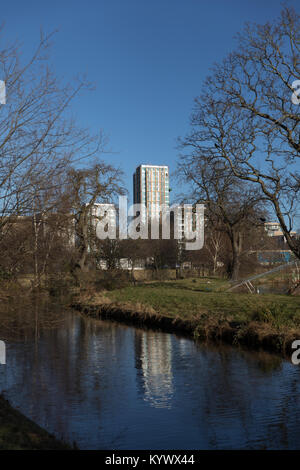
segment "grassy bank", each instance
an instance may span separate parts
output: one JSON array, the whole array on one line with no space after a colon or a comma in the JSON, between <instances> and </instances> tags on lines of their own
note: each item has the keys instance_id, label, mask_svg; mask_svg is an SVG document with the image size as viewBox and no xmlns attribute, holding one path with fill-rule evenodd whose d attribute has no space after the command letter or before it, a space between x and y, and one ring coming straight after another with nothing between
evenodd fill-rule
<instances>
[{"instance_id":1,"label":"grassy bank","mask_svg":"<svg viewBox=\"0 0 300 470\"><path fill-rule=\"evenodd\" d=\"M53 436L41 428L39 426L16 410L12 408L8 402L0 395L0 450L66 450L71 448L60 442Z\"/></svg>"},{"instance_id":2,"label":"grassy bank","mask_svg":"<svg viewBox=\"0 0 300 470\"><path fill-rule=\"evenodd\" d=\"M300 298L285 295L265 294L261 295L244 293L226 292L228 285L226 281L205 278L207 279L187 279L174 281L152 282L102 293L81 294L74 303L75 307L87 314L96 317L109 318L147 326L157 327L170 331L181 331L189 334L198 339L223 340L233 344L241 344L256 348L261 348L286 354L291 354L291 344L294 339L300 339Z\"/></svg>"}]
</instances>

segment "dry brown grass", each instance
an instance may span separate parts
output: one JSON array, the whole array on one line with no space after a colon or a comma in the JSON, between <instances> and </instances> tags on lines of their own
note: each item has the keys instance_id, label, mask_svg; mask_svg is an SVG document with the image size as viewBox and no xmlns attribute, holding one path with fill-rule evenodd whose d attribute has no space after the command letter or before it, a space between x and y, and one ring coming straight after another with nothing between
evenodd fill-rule
<instances>
[{"instance_id":1,"label":"dry brown grass","mask_svg":"<svg viewBox=\"0 0 300 470\"><path fill-rule=\"evenodd\" d=\"M207 281L185 281L181 282L148 283L139 287L129 287L113 291L80 295L74 303L75 307L94 317L98 317L134 323L143 326L156 327L167 330L187 332L197 339L206 340L223 340L235 345L242 344L256 349L260 347L285 354L291 353L291 344L294 339L300 338L300 311L299 298L280 295L255 295L224 292L224 286L219 282L211 282L207 291Z\"/></svg>"}]
</instances>

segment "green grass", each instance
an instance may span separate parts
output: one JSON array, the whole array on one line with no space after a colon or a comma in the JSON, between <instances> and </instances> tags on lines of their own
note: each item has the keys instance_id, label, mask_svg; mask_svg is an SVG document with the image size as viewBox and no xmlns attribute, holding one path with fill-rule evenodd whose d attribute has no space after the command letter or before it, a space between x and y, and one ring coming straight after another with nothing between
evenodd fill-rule
<instances>
[{"instance_id":1,"label":"green grass","mask_svg":"<svg viewBox=\"0 0 300 470\"><path fill-rule=\"evenodd\" d=\"M223 340L234 345L243 345L256 349L267 349L287 356L291 355L293 341L300 338L300 297L276 294L254 294L228 291L229 283L223 280L213 278L187 279L168 281L152 281L108 291L81 291L71 306L97 319L101 316L119 321L127 321L170 330L189 332L195 339L204 340Z\"/></svg>"},{"instance_id":2,"label":"green grass","mask_svg":"<svg viewBox=\"0 0 300 470\"><path fill-rule=\"evenodd\" d=\"M300 299L292 296L273 294L247 294L224 291L229 285L226 281L206 278L207 279L188 279L173 281L152 282L135 287L126 287L106 294L112 301L138 303L152 307L159 313L167 316L187 319L203 315L216 316L229 321L247 322L256 321L262 323L269 323L276 327L285 326L300 328Z\"/></svg>"}]
</instances>

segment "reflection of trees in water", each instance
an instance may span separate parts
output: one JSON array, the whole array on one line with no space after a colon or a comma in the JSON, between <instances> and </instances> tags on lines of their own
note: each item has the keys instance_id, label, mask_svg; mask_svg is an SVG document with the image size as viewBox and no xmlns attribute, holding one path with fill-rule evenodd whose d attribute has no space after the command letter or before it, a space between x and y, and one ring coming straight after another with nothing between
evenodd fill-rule
<instances>
[{"instance_id":1,"label":"reflection of trees in water","mask_svg":"<svg viewBox=\"0 0 300 470\"><path fill-rule=\"evenodd\" d=\"M266 374L268 373L272 374L272 372L281 370L283 359L281 356L267 352L262 350L258 351L252 349L240 348L237 349L223 342L218 343L208 342L203 343L199 341L194 343L200 352L205 351L215 352L218 354L226 351L231 355L234 351L238 351L238 355L242 357L247 361L255 362L255 363L260 370Z\"/></svg>"},{"instance_id":2,"label":"reflection of trees in water","mask_svg":"<svg viewBox=\"0 0 300 470\"><path fill-rule=\"evenodd\" d=\"M141 380L137 380L143 397L153 406L157 408L167 408L171 407L171 403L173 391L172 356L172 350L171 335L167 334L159 334L156 332L135 330L135 343L136 367L139 371Z\"/></svg>"},{"instance_id":3,"label":"reflection of trees in water","mask_svg":"<svg viewBox=\"0 0 300 470\"><path fill-rule=\"evenodd\" d=\"M36 296L21 295L22 293L13 298L1 303L0 310L0 339L8 341L14 341L30 339L39 337L41 331L47 329L55 328L61 324L64 320L62 313L62 306L54 302L49 302L49 297L40 295Z\"/></svg>"},{"instance_id":4,"label":"reflection of trees in water","mask_svg":"<svg viewBox=\"0 0 300 470\"><path fill-rule=\"evenodd\" d=\"M167 430L170 422L177 422L186 444L189 430L213 448L224 448L236 445L259 448L296 446L300 420L299 379L300 370L277 357L266 353L257 353L224 346L197 346L190 340L176 338L172 335L135 329L115 323L91 320L73 313L61 314L63 321L59 327L46 331L38 327L38 342L34 334L29 334L24 342L8 343L12 354L8 353L9 365L6 369L6 381L2 382L0 376L0 386L11 387L15 397L12 403L21 403L25 412L49 429L72 440L73 433L93 435L94 443L98 432L102 440L107 433L108 442L126 442L126 427L135 423L135 409L141 410L142 401L137 399L136 392L142 397L145 409L149 406L169 409L157 411L163 417L168 412L168 422L157 423ZM34 320L37 311L32 310Z\"/></svg>"},{"instance_id":5,"label":"reflection of trees in water","mask_svg":"<svg viewBox=\"0 0 300 470\"><path fill-rule=\"evenodd\" d=\"M61 396L61 384L67 385L66 393L71 392L71 388L68 389L70 370L72 366L72 358L68 350L68 345L76 344L76 330L74 322L66 321L65 311L60 304L49 302L49 298L35 297L24 299L24 302L15 302L6 309L0 313L1 320L0 337L5 338L9 345L8 360L6 371L6 388L12 387L15 398L11 397L17 404L20 400L26 407L25 414L39 421L46 428L51 421L51 414L55 412L55 431L62 436L68 419L68 410ZM55 408L50 406L55 401ZM46 332L46 341L43 340ZM63 371L60 369L63 364Z\"/></svg>"},{"instance_id":6,"label":"reflection of trees in water","mask_svg":"<svg viewBox=\"0 0 300 470\"><path fill-rule=\"evenodd\" d=\"M299 432L300 405L299 394L299 379L298 372L280 358L266 353L259 353L244 351L236 351L231 348L219 346L220 349L201 347L201 354L197 356L199 373L194 378L194 384L199 393L199 407L195 412L201 429L205 428L210 446L217 448L226 448L234 446L234 442L243 447L264 448L285 448L293 446Z\"/></svg>"},{"instance_id":7,"label":"reflection of trees in water","mask_svg":"<svg viewBox=\"0 0 300 470\"><path fill-rule=\"evenodd\" d=\"M254 361L259 370L265 374L272 375L273 372L282 370L283 359L279 356L262 351L256 352L253 356L253 351L241 350L240 352L241 356L247 359Z\"/></svg>"},{"instance_id":8,"label":"reflection of trees in water","mask_svg":"<svg viewBox=\"0 0 300 470\"><path fill-rule=\"evenodd\" d=\"M51 431L55 431L59 435L68 436L79 426L94 428L98 432L103 421L103 408L109 409L110 417L119 416L119 408L122 404L124 391L116 386L116 375L124 373L127 358L126 347L133 345L126 335L127 327L112 323L92 320L82 317L77 313L59 311L63 321L58 327L46 332L41 329L37 343L34 334L23 343L11 343L14 353L6 372L7 376L6 384L11 384L16 400L20 400L27 408L27 413ZM75 405L78 409L79 415L74 417L73 399Z\"/></svg>"}]
</instances>

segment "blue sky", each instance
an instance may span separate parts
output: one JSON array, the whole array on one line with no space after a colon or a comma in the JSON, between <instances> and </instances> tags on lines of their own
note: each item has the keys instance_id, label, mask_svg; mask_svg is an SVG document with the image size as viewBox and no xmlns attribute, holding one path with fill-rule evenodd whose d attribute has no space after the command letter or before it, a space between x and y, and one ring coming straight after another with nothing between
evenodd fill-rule
<instances>
[{"instance_id":1,"label":"blue sky","mask_svg":"<svg viewBox=\"0 0 300 470\"><path fill-rule=\"evenodd\" d=\"M220 60L235 47L234 35L241 29L246 21L263 23L276 17L281 10L282 2L277 0L147 0L66 0L45 2L40 0L12 0L1 4L1 18L5 25L5 39L19 39L24 45L24 50L29 53L38 42L41 26L46 33L58 29L52 48L51 61L58 76L67 80L84 73L95 86L95 92L84 94L73 103L73 110L79 124L96 132L101 128L109 137L109 146L114 153L104 158L124 169L126 186L132 195L132 173L139 163L169 164L171 172L175 170L177 154L175 138L186 133L194 98L200 92L203 81L213 63ZM298 2L292 0L287 3L296 6ZM176 191L175 181L169 185Z\"/></svg>"}]
</instances>

